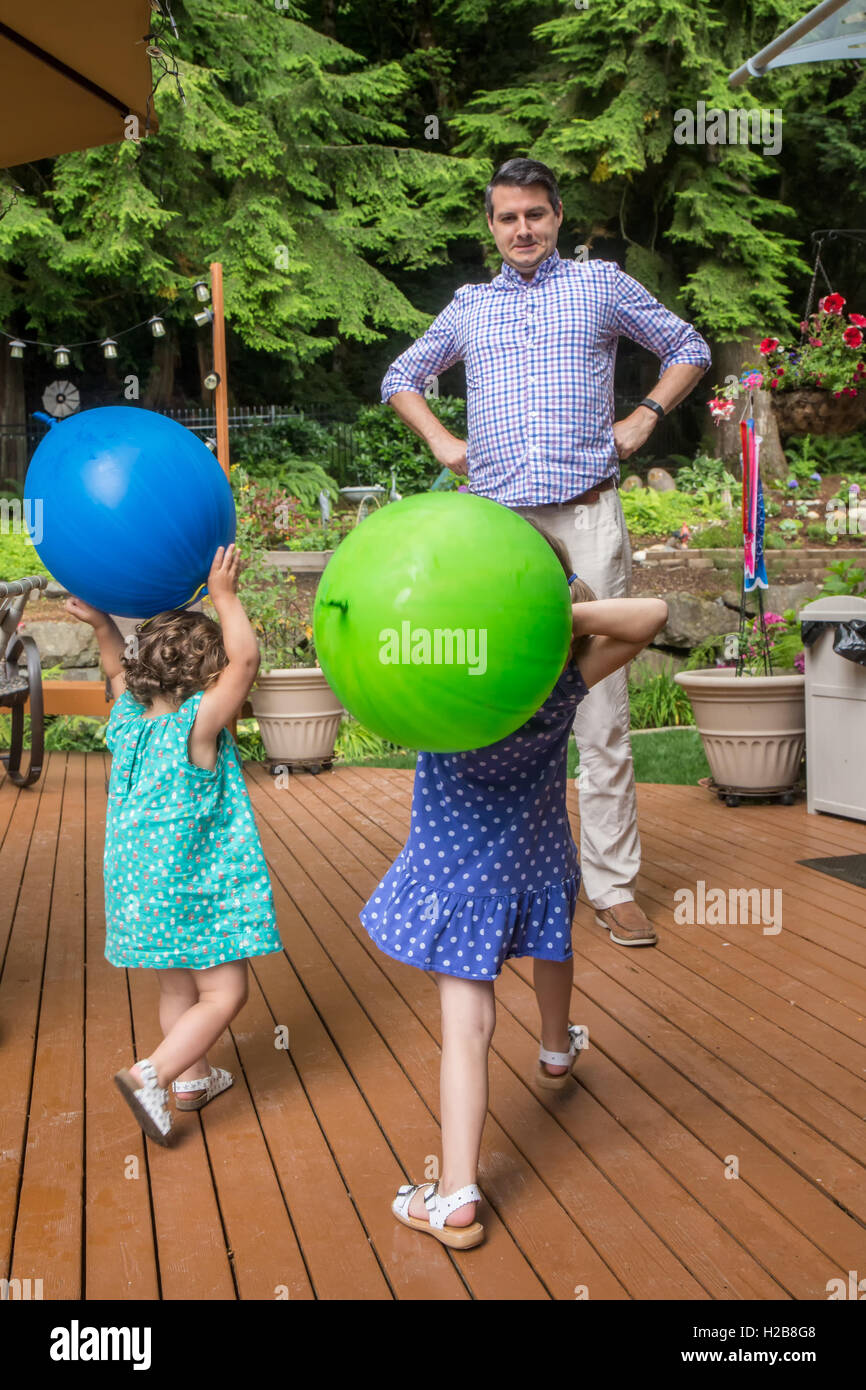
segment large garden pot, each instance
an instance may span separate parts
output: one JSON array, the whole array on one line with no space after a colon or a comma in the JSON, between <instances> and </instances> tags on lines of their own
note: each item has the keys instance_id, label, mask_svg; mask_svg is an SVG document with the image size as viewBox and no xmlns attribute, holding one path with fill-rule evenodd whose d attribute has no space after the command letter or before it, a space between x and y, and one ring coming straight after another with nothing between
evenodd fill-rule
<instances>
[{"instance_id":1,"label":"large garden pot","mask_svg":"<svg viewBox=\"0 0 866 1390\"><path fill-rule=\"evenodd\" d=\"M258 676L256 688L248 695L254 716L258 721L267 757L272 764L300 767L319 767L332 759L337 735L344 710L319 667L270 670Z\"/></svg>"},{"instance_id":2,"label":"large garden pot","mask_svg":"<svg viewBox=\"0 0 866 1390\"><path fill-rule=\"evenodd\" d=\"M804 389L788 392L770 393L779 431L781 435L824 434L850 434L866 421L866 391L860 391L857 396L835 396L831 391L820 389Z\"/></svg>"},{"instance_id":3,"label":"large garden pot","mask_svg":"<svg viewBox=\"0 0 866 1390\"><path fill-rule=\"evenodd\" d=\"M772 793L788 791L796 784L805 744L805 676L789 670L768 676L736 676L730 667L678 672L673 678L689 696L714 781L719 788L731 792Z\"/></svg>"}]
</instances>

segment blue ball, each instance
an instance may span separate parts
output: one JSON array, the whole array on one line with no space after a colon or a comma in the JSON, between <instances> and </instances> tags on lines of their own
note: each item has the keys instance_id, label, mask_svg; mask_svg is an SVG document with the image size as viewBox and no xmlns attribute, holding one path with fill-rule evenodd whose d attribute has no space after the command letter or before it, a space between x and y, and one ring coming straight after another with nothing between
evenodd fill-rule
<instances>
[{"instance_id":1,"label":"blue ball","mask_svg":"<svg viewBox=\"0 0 866 1390\"><path fill-rule=\"evenodd\" d=\"M34 545L44 565L64 588L90 605L118 616L144 618L166 610L183 608L202 597L215 551L235 541L236 514L230 485L216 457L194 433L167 417L137 407L106 407L85 411L55 423L34 453L25 480L25 503Z\"/></svg>"}]
</instances>

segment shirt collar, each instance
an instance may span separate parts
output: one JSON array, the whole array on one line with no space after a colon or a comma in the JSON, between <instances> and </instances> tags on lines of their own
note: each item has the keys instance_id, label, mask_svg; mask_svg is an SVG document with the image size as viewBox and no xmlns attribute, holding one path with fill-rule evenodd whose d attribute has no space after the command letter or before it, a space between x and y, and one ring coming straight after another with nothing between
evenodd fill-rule
<instances>
[{"instance_id":1,"label":"shirt collar","mask_svg":"<svg viewBox=\"0 0 866 1390\"><path fill-rule=\"evenodd\" d=\"M538 266L531 280L526 280L519 272L503 261L500 277L504 285L514 288L528 288L542 284L556 271L562 260L556 247L552 254Z\"/></svg>"}]
</instances>

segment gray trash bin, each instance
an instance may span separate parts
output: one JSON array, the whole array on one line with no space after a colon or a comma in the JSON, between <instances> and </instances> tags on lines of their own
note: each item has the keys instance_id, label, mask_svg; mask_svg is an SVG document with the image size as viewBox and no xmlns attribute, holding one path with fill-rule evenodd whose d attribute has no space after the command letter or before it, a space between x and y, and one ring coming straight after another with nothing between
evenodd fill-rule
<instances>
[{"instance_id":1,"label":"gray trash bin","mask_svg":"<svg viewBox=\"0 0 866 1390\"><path fill-rule=\"evenodd\" d=\"M819 633L814 644L806 649L805 673L806 719L807 812L826 812L866 821L866 667L839 655L833 649L835 626L829 626ZM834 624L855 619L866 621L866 598L847 596L820 599L800 609L800 621L818 621Z\"/></svg>"}]
</instances>

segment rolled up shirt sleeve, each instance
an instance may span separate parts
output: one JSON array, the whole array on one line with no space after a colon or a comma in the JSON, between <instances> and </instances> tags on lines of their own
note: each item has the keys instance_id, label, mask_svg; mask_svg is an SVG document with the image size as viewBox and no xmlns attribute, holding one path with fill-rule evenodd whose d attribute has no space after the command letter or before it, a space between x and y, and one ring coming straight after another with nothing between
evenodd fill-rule
<instances>
[{"instance_id":1,"label":"rolled up shirt sleeve","mask_svg":"<svg viewBox=\"0 0 866 1390\"><path fill-rule=\"evenodd\" d=\"M694 327L669 310L651 295L645 287L614 264L613 309L613 327L615 331L635 341L656 355L660 359L662 373L674 364L690 364L709 369L712 360L709 345Z\"/></svg>"},{"instance_id":2,"label":"rolled up shirt sleeve","mask_svg":"<svg viewBox=\"0 0 866 1390\"><path fill-rule=\"evenodd\" d=\"M409 391L422 395L430 378L437 376L462 358L463 354L457 331L459 309L456 294L451 302L436 318L426 332L406 349L390 366L382 382L381 399L383 404L398 391Z\"/></svg>"}]
</instances>

